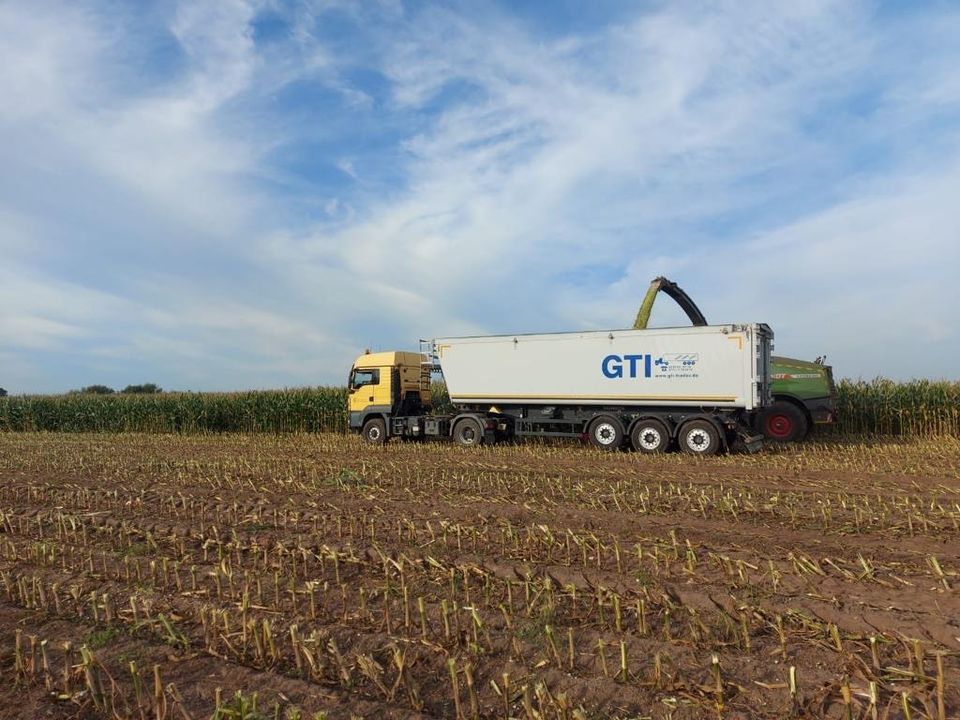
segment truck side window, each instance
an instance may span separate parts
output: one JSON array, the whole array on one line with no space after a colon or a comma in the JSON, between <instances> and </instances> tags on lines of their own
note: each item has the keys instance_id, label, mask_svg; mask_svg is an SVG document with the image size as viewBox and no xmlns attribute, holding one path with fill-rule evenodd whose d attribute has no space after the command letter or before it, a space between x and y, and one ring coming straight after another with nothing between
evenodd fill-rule
<instances>
[{"instance_id":1,"label":"truck side window","mask_svg":"<svg viewBox=\"0 0 960 720\"><path fill-rule=\"evenodd\" d=\"M354 389L358 389L361 387L368 385L375 385L379 384L379 377L380 373L379 369L373 369L371 370L355 370L353 376L351 386Z\"/></svg>"}]
</instances>

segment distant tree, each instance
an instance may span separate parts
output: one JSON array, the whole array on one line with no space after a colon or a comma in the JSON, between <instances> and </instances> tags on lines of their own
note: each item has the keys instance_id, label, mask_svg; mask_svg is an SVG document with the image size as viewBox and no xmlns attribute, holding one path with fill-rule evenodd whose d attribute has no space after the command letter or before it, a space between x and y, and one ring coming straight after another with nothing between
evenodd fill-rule
<instances>
[{"instance_id":1,"label":"distant tree","mask_svg":"<svg viewBox=\"0 0 960 720\"><path fill-rule=\"evenodd\" d=\"M0 397L5 397L9 394L8 393L4 388L0 387Z\"/></svg>"},{"instance_id":2,"label":"distant tree","mask_svg":"<svg viewBox=\"0 0 960 720\"><path fill-rule=\"evenodd\" d=\"M126 386L121 392L125 394L150 394L161 393L163 392L161 387L153 383L147 383L143 384Z\"/></svg>"},{"instance_id":3,"label":"distant tree","mask_svg":"<svg viewBox=\"0 0 960 720\"><path fill-rule=\"evenodd\" d=\"M81 393L94 394L100 394L104 395L109 394L113 394L115 391L111 388L107 386L103 385L93 385L82 388L79 392Z\"/></svg>"}]
</instances>

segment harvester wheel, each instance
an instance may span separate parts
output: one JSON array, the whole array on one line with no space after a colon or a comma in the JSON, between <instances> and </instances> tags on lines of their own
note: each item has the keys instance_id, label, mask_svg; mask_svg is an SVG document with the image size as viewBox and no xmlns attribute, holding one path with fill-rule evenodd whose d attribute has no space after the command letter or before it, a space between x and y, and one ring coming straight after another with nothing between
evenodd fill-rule
<instances>
[{"instance_id":1,"label":"harvester wheel","mask_svg":"<svg viewBox=\"0 0 960 720\"><path fill-rule=\"evenodd\" d=\"M705 456L715 455L720 449L720 435L713 423L707 420L692 420L683 425L679 434L680 447L682 451L689 454Z\"/></svg>"},{"instance_id":2,"label":"harvester wheel","mask_svg":"<svg viewBox=\"0 0 960 720\"><path fill-rule=\"evenodd\" d=\"M623 443L624 432L620 423L614 418L607 416L601 416L592 420L588 427L587 433L590 441L594 446L604 450L611 451L618 450Z\"/></svg>"},{"instance_id":3,"label":"harvester wheel","mask_svg":"<svg viewBox=\"0 0 960 720\"><path fill-rule=\"evenodd\" d=\"M382 445L386 443L387 439L385 421L380 418L369 419L364 425L362 432L363 439L369 444L374 445Z\"/></svg>"},{"instance_id":4,"label":"harvester wheel","mask_svg":"<svg viewBox=\"0 0 960 720\"><path fill-rule=\"evenodd\" d=\"M762 411L760 417L760 430L767 439L779 442L788 443L800 440L806 436L809 426L806 417L802 411L791 402L781 400L775 402L770 406Z\"/></svg>"},{"instance_id":5,"label":"harvester wheel","mask_svg":"<svg viewBox=\"0 0 960 720\"><path fill-rule=\"evenodd\" d=\"M637 451L650 454L666 452L670 442L670 435L664 423L654 418L638 420L631 431L631 445Z\"/></svg>"}]
</instances>

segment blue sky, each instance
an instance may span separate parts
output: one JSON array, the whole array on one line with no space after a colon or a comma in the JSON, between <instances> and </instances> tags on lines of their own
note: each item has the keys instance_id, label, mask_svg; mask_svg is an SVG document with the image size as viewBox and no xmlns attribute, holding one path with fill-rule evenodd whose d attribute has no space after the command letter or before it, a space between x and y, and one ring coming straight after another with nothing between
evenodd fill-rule
<instances>
[{"instance_id":1,"label":"blue sky","mask_svg":"<svg viewBox=\"0 0 960 720\"><path fill-rule=\"evenodd\" d=\"M960 6L954 3L768 2L401 2L275 1L161 2L7 0L0 9L0 385L12 392L55 392L90 384L158 383L169 389L235 389L340 383L362 349L414 348L421 336L627 327L651 279L663 273L688 290L711 322L762 321L775 327L777 352L809 359L825 353L840 377L956 377L960 350L960 108ZM663 325L684 320L664 297L653 318Z\"/></svg>"}]
</instances>

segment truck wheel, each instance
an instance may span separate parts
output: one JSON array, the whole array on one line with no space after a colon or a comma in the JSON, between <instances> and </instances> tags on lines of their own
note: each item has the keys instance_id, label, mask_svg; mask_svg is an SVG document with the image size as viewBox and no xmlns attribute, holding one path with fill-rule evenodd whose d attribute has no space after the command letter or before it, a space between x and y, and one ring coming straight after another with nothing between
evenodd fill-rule
<instances>
[{"instance_id":1,"label":"truck wheel","mask_svg":"<svg viewBox=\"0 0 960 720\"><path fill-rule=\"evenodd\" d=\"M482 444L484 439L484 432L478 421L472 418L465 418L458 421L454 427L453 432L454 441L459 445L465 447L473 447Z\"/></svg>"},{"instance_id":2,"label":"truck wheel","mask_svg":"<svg viewBox=\"0 0 960 720\"><path fill-rule=\"evenodd\" d=\"M616 419L606 416L602 416L592 420L588 427L588 434L590 442L596 447L609 451L617 450L622 445L624 433L621 425Z\"/></svg>"},{"instance_id":3,"label":"truck wheel","mask_svg":"<svg viewBox=\"0 0 960 720\"><path fill-rule=\"evenodd\" d=\"M681 450L685 453L704 456L714 455L720 450L720 435L713 423L706 420L692 420L682 427L679 436Z\"/></svg>"},{"instance_id":4,"label":"truck wheel","mask_svg":"<svg viewBox=\"0 0 960 720\"><path fill-rule=\"evenodd\" d=\"M760 430L766 438L777 442L789 443L797 441L806 436L809 427L806 417L802 411L789 401L775 401L771 406L762 411L760 415Z\"/></svg>"},{"instance_id":5,"label":"truck wheel","mask_svg":"<svg viewBox=\"0 0 960 720\"><path fill-rule=\"evenodd\" d=\"M386 431L386 427L382 418L369 419L364 425L362 432L363 439L369 444L374 445L381 445L385 444L387 440Z\"/></svg>"},{"instance_id":6,"label":"truck wheel","mask_svg":"<svg viewBox=\"0 0 960 720\"><path fill-rule=\"evenodd\" d=\"M670 443L670 436L665 424L654 418L636 421L631 433L631 446L639 452L652 454L665 452Z\"/></svg>"}]
</instances>

